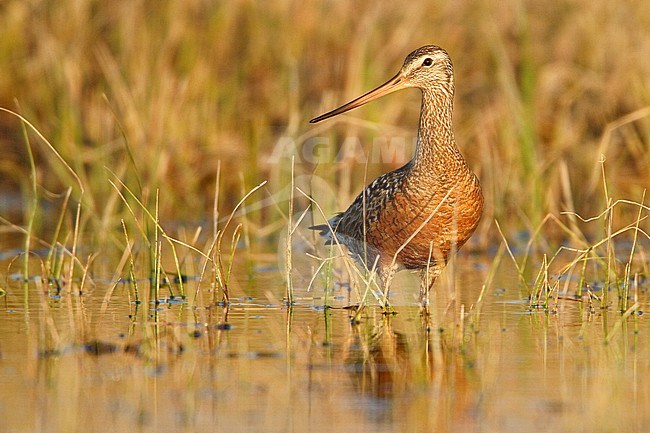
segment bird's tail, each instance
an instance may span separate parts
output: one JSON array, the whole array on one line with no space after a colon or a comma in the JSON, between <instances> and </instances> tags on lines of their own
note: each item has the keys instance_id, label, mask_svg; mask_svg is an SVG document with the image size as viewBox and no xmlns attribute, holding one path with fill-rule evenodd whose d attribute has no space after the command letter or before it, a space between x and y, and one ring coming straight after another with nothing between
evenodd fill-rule
<instances>
[{"instance_id":1,"label":"bird's tail","mask_svg":"<svg viewBox=\"0 0 650 433\"><path fill-rule=\"evenodd\" d=\"M321 224L310 226L309 229L314 230L319 232L319 235L325 239L325 245L334 245L334 238L336 230L340 216L340 214L338 214L333 217L325 224Z\"/></svg>"},{"instance_id":2,"label":"bird's tail","mask_svg":"<svg viewBox=\"0 0 650 433\"><path fill-rule=\"evenodd\" d=\"M317 224L319 225L314 225L307 228L311 230L319 231L319 235L324 236L328 233L330 232L330 227L326 224Z\"/></svg>"}]
</instances>

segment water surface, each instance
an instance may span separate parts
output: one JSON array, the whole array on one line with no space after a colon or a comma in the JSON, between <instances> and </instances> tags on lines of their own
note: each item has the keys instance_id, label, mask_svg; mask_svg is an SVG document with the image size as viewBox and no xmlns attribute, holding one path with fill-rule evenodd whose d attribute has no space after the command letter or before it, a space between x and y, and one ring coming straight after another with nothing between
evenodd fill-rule
<instances>
[{"instance_id":1,"label":"water surface","mask_svg":"<svg viewBox=\"0 0 650 433\"><path fill-rule=\"evenodd\" d=\"M310 292L298 274L296 278L296 305L289 309L283 302L284 280L276 266L259 266L249 279L243 271L232 284L231 307L212 302L220 297L204 285L195 298L196 280L186 282L187 298L182 302L162 290L158 303L135 303L131 285L96 277L81 295L65 288L58 293L35 278L24 287L15 276L7 275L0 322L0 417L4 431L127 431L166 432L193 431L256 432L351 431L388 432L474 431L481 432L561 431L572 432L647 431L650 414L650 358L646 315L636 313L623 318L619 312L588 308L588 303L561 299L555 312L531 310L512 272L501 270L478 302L489 264L479 257L463 256L438 284L429 321L422 318L415 301L416 285L408 275L400 276L391 293L397 315L384 315L372 300L357 321L350 321L355 311L343 308L353 298L344 283L326 297L318 278ZM640 293L641 311L648 309L646 294ZM147 280L139 281L140 291L146 292ZM323 308L325 299L335 308Z\"/></svg>"}]
</instances>

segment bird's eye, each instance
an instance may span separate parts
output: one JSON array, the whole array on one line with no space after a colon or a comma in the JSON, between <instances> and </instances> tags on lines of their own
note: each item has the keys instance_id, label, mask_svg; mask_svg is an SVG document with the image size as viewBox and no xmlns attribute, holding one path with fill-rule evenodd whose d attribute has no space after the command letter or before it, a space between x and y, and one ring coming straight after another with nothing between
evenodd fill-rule
<instances>
[{"instance_id":1,"label":"bird's eye","mask_svg":"<svg viewBox=\"0 0 650 433\"><path fill-rule=\"evenodd\" d=\"M424 66L428 67L432 65L433 64L433 60L431 58L427 57L428 58L425 58L422 64Z\"/></svg>"}]
</instances>

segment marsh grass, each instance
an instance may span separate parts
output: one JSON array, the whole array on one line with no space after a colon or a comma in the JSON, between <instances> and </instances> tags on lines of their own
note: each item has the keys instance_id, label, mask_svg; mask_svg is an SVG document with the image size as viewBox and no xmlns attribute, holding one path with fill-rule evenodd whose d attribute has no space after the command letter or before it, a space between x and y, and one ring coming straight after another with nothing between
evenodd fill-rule
<instances>
[{"instance_id":1,"label":"marsh grass","mask_svg":"<svg viewBox=\"0 0 650 433\"><path fill-rule=\"evenodd\" d=\"M607 200L609 206L599 215L587 219L572 213L581 222L572 224L572 229L563 224L557 217L549 215L535 231L535 235L530 238L520 259L516 258L507 240L503 238L504 245L518 273L521 287L529 287L530 308L556 311L559 299L576 300L584 302L598 301L600 310L614 308L624 314L628 310L632 284L636 284L640 275L647 276L647 264L636 258L637 254L644 258L650 236L642 227L642 222L647 219L650 208L645 203L645 192L640 202L625 200ZM547 223L557 226L571 236L572 242L563 245L553 251L547 243L547 239L542 235L548 230ZM602 224L603 238L589 240L585 232L588 225ZM532 282L527 278L529 261L532 255L542 256ZM618 217L617 213L625 215L633 215L630 209L636 211L636 218L624 224L615 226L613 222ZM616 307L610 298L611 294L616 295ZM585 231L576 231L581 225ZM645 241L640 244L640 237ZM620 248L617 244L625 245Z\"/></svg>"},{"instance_id":2,"label":"marsh grass","mask_svg":"<svg viewBox=\"0 0 650 433\"><path fill-rule=\"evenodd\" d=\"M0 5L0 108L0 125L0 200L15 193L22 200L18 212L0 213L0 253L16 250L16 256L2 262L0 292L6 310L2 362L19 374L7 376L7 425L21 430L58 429L63 431L169 429L193 431L238 426L249 419L251 430L312 430L316 426L379 432L389 418L405 431L502 430L507 423L524 432L544 425L555 431L571 431L579 421L592 430L647 426L647 324L650 233L646 190L650 183L650 57L650 7L644 2L614 3L603 0L504 2L332 2L306 5L288 1L56 2L11 0ZM374 270L378 263L359 268L338 242L328 248L304 226L317 224L344 209L369 180L406 162L393 157L372 158L375 138L413 141L419 108L417 94L395 95L321 126L309 127L307 119L384 81L396 71L408 51L429 42L446 47L454 62L456 82L455 125L457 143L483 184L487 208L477 232L435 284L430 315L419 315L413 288L395 276L394 291L409 294L405 305L392 305ZM99 356L102 338L118 339L113 356ZM288 153L275 152L279 142L291 143ZM273 424L264 409L283 419Z\"/></svg>"},{"instance_id":3,"label":"marsh grass","mask_svg":"<svg viewBox=\"0 0 650 433\"><path fill-rule=\"evenodd\" d=\"M643 2L620 6L622 13L611 13L609 2L560 2L550 6L538 0L521 5L463 2L444 8L414 2L408 5L362 3L355 14L345 2L327 3L329 24L323 25L322 5L300 6L290 2L252 5L241 0L224 4L169 2L163 5L90 2L80 5L41 1L32 6L16 1L7 3L2 21L6 73L0 84L0 102L18 100L23 114L35 122L84 182L88 212L84 225L109 228L98 233L119 232L115 218L125 216L106 180L106 165L136 191L152 191L165 186L165 200L159 204L161 220L194 218L196 210L208 213L218 160L222 161L225 176L222 191L224 209L231 209L241 196L238 172L244 172L245 184L254 185L265 179L275 179L290 166L290 157L269 165L264 163L281 137L295 137L299 153L303 148L308 116L381 82L394 71L410 48L434 41L450 50L456 69L458 142L485 185L491 207L478 234L484 243L495 238L489 227L494 218L502 221L508 232L538 225L546 213L564 210L566 191L573 195L575 209L587 215L602 207L601 197L593 196L592 171L602 153L608 155L617 196L636 196L640 186L648 181L647 120L649 60L635 54L648 52L647 32L650 10ZM370 142L377 133L412 137L419 106L414 95L367 107L362 115L351 114L326 136L334 147L348 135ZM354 174L361 165L350 157L337 166L321 165L318 175L333 180L340 198L336 211L361 188L365 178ZM69 174L37 147L35 159L44 169L40 183L51 190L68 183ZM4 143L15 150L21 126L3 119ZM251 243L261 240L254 227L279 219L278 215L259 213L251 220ZM626 119L626 123L612 129L606 145L599 145L605 125ZM296 174L312 172L312 162L296 160ZM389 168L374 163L368 169L368 180ZM561 172L568 165L568 183L563 183ZM16 149L9 160L23 163Z\"/></svg>"},{"instance_id":4,"label":"marsh grass","mask_svg":"<svg viewBox=\"0 0 650 433\"><path fill-rule=\"evenodd\" d=\"M311 256L321 262L318 267L308 286L311 286L319 272L324 269L326 274L325 281L332 282L332 275L334 267L329 264L339 258L347 274L349 283L352 287L352 291L356 294L357 306L353 321L358 317L360 313L367 305L370 293L378 303L379 307L386 313L391 313L394 311L388 301L388 295L389 285L383 285L379 283L377 274L378 256L370 268L366 262L357 264L354 258L351 257L346 247L342 245L337 237L333 235L332 240L332 245L328 248L329 252L328 257L324 258L320 258L316 256ZM334 229L329 222L329 218L324 212L320 204L301 189L297 189L298 192L310 201L312 207L316 209L321 219L325 221L325 224L330 232L334 234ZM327 296L325 299L325 306L329 308ZM328 294L328 288L326 285L324 293ZM322 239L317 239L316 242L322 243ZM337 254L334 255L335 250Z\"/></svg>"},{"instance_id":5,"label":"marsh grass","mask_svg":"<svg viewBox=\"0 0 650 433\"><path fill-rule=\"evenodd\" d=\"M31 244L31 236L33 229L35 216L36 216L38 200L36 176L36 169L29 137L27 133L25 124L23 122L22 126L22 130L28 157L30 170L31 192L32 199L26 210L27 212L26 221L27 221L24 247L23 276L30 276L29 267L29 259ZM27 282L26 278L24 282L25 290L25 296L27 297Z\"/></svg>"},{"instance_id":6,"label":"marsh grass","mask_svg":"<svg viewBox=\"0 0 650 433\"><path fill-rule=\"evenodd\" d=\"M509 4L463 1L444 7L412 1L409 5L361 3L352 14L349 3L337 2L307 7L289 1L259 4L242 1L211 3L170 1L164 4L116 2L6 2L0 15L0 60L6 72L0 79L0 105L17 100L19 110L2 109L0 142L8 154L2 164L2 188L21 190L24 215L1 220L8 229L24 234L23 277L29 279L28 259L35 243L49 248L42 277L59 289L88 286L95 272L125 273L135 300L146 298L138 281L145 272L150 290L146 297L188 297L184 283L188 275L197 275L212 293L214 303L228 304L234 284L232 273L243 248L248 262L286 234L284 282L288 304L296 297L292 267L298 253L291 246L308 208L322 220L345 208L367 180L402 163L394 159L378 162L340 148L348 137L367 144L379 136L413 139L419 106L415 95L396 96L345 116L330 126L311 128L305 121L317 112L386 80L413 47L434 42L448 49L454 61L457 92L455 126L458 143L484 185L487 207L481 224L467 249L482 251L499 242L499 258L508 253L532 307L552 311L563 298L573 295L610 309L614 292L618 311L628 312L634 282L647 275L645 189L650 183L650 88L650 59L637 54L650 52L650 8L643 1L614 7L607 1ZM341 274L347 275L357 307L355 318L373 303L390 312L387 293L378 287L373 267L360 269L344 257L339 274L334 263L348 252L336 244L325 258L319 257L309 287L322 279L327 295ZM333 200L314 197L293 182L301 176L318 177L332 186ZM268 199L289 185L287 198L248 211L244 202ZM270 161L280 140L293 142L295 152ZM309 147L315 143L343 158L334 163ZM55 218L45 214L43 204L57 204ZM631 242L622 261L617 245ZM188 226L195 236L182 237ZM524 232L523 246L516 235Z\"/></svg>"}]
</instances>

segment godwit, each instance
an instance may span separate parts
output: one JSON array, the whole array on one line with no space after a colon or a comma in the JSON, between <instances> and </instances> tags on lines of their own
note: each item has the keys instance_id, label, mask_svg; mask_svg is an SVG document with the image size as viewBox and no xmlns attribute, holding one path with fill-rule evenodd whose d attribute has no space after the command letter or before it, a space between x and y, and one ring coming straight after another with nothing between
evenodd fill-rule
<instances>
[{"instance_id":1,"label":"godwit","mask_svg":"<svg viewBox=\"0 0 650 433\"><path fill-rule=\"evenodd\" d=\"M484 202L480 184L458 149L452 129L454 85L452 63L447 51L435 45L427 45L414 51L407 56L399 72L384 84L340 107L310 120L315 123L345 112L400 89L415 87L422 91L422 101L416 148L414 158L402 167L378 177L361 192L346 211L331 218L327 224L312 227L327 239L327 244L338 242L346 246L355 258L378 273L385 286L389 285L394 271L401 269L419 270L422 274L420 298L423 307L428 306L429 290L452 254L466 242L475 230L482 213Z\"/></svg>"}]
</instances>

